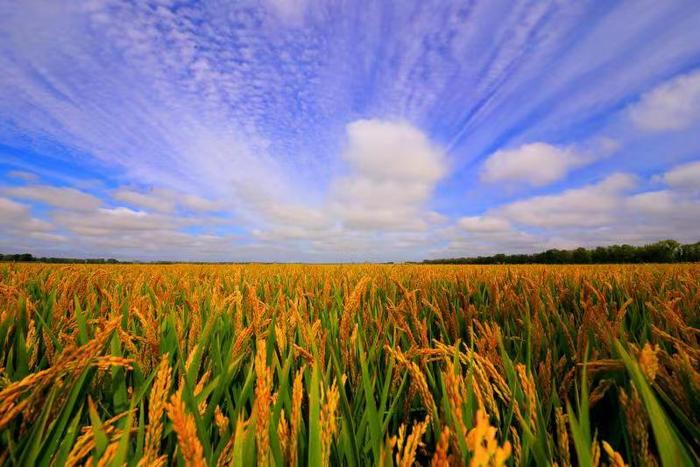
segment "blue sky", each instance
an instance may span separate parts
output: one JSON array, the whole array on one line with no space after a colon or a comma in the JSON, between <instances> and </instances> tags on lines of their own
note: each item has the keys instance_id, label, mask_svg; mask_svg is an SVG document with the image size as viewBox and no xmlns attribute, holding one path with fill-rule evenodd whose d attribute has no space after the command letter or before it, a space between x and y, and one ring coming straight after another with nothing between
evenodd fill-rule
<instances>
[{"instance_id":1,"label":"blue sky","mask_svg":"<svg viewBox=\"0 0 700 467\"><path fill-rule=\"evenodd\" d=\"M639 244L665 238L700 241L700 5L697 1L510 1L328 2L297 0L210 2L97 0L69 2L26 0L0 1L0 251L62 256L93 256L132 259L315 261L409 260L622 243Z\"/></svg>"}]
</instances>

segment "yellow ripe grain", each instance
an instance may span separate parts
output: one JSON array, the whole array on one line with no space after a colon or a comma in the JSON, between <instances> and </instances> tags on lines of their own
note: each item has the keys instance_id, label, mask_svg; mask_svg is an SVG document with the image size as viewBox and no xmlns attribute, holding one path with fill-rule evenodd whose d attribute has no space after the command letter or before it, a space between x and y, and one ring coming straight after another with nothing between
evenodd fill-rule
<instances>
[{"instance_id":1,"label":"yellow ripe grain","mask_svg":"<svg viewBox=\"0 0 700 467\"><path fill-rule=\"evenodd\" d=\"M620 390L619 398L625 417L627 432L630 438L630 442L639 464L653 466L657 464L656 459L650 451L649 440L649 423L643 403L636 388L632 387L631 395L628 395L624 389Z\"/></svg>"},{"instance_id":2,"label":"yellow ripe grain","mask_svg":"<svg viewBox=\"0 0 700 467\"><path fill-rule=\"evenodd\" d=\"M510 442L505 441L502 447L498 446L496 438L497 429L491 426L489 422L488 417L483 410L477 410L475 425L469 432L466 439L468 448L472 455L471 467L489 466L498 467L504 466L506 461L510 456L512 450Z\"/></svg>"},{"instance_id":3,"label":"yellow ripe grain","mask_svg":"<svg viewBox=\"0 0 700 467\"><path fill-rule=\"evenodd\" d=\"M621 455L612 448L606 441L602 441L603 448L608 456L609 462L611 467L627 467Z\"/></svg>"},{"instance_id":4,"label":"yellow ripe grain","mask_svg":"<svg viewBox=\"0 0 700 467\"><path fill-rule=\"evenodd\" d=\"M196 385L193 392L195 397L199 396L205 386L208 382L211 375L211 370L207 370L202 376ZM206 398L199 403L198 408L200 415L203 415L207 407L207 403Z\"/></svg>"},{"instance_id":5,"label":"yellow ripe grain","mask_svg":"<svg viewBox=\"0 0 700 467\"><path fill-rule=\"evenodd\" d=\"M289 442L289 424L285 416L284 408L280 413L277 429L278 438L283 456L286 460L288 458Z\"/></svg>"},{"instance_id":6,"label":"yellow ripe grain","mask_svg":"<svg viewBox=\"0 0 700 467\"><path fill-rule=\"evenodd\" d=\"M429 416L435 416L435 404L424 374L415 362L408 360L404 354L400 349L394 349L387 345L386 344L385 348L389 354L394 357L399 365L406 369L411 377L412 389L418 393L427 411Z\"/></svg>"},{"instance_id":7,"label":"yellow ripe grain","mask_svg":"<svg viewBox=\"0 0 700 467\"><path fill-rule=\"evenodd\" d=\"M272 403L272 373L266 362L266 346L264 340L258 339L255 360L256 383L255 390L255 398L256 430L255 432L259 466L267 467L269 463L269 426L271 413L270 411Z\"/></svg>"},{"instance_id":8,"label":"yellow ripe grain","mask_svg":"<svg viewBox=\"0 0 700 467\"><path fill-rule=\"evenodd\" d=\"M450 460L448 453L450 437L450 431L448 427L444 427L441 433L438 441L437 446L430 463L431 467L448 467L451 465Z\"/></svg>"},{"instance_id":9,"label":"yellow ripe grain","mask_svg":"<svg viewBox=\"0 0 700 467\"><path fill-rule=\"evenodd\" d=\"M111 442L100 458L97 463L97 467L106 467L111 465L114 458L117 452L119 446L119 442Z\"/></svg>"},{"instance_id":10,"label":"yellow ripe grain","mask_svg":"<svg viewBox=\"0 0 700 467\"><path fill-rule=\"evenodd\" d=\"M71 450L66 460L66 466L72 466L79 465L82 460L95 448L94 432L92 426L82 428L82 434L78 437ZM106 435L112 435L115 431L115 423L131 413L131 411L127 411L103 422L103 429Z\"/></svg>"},{"instance_id":11,"label":"yellow ripe grain","mask_svg":"<svg viewBox=\"0 0 700 467\"><path fill-rule=\"evenodd\" d=\"M329 390L322 389L324 402L320 415L321 438L322 452L322 464L326 466L330 465L330 454L331 444L337 430L336 415L336 411L339 400L339 393L337 384L334 382Z\"/></svg>"},{"instance_id":12,"label":"yellow ripe grain","mask_svg":"<svg viewBox=\"0 0 700 467\"><path fill-rule=\"evenodd\" d=\"M228 417L224 415L219 405L215 407L214 417L215 423L220 435L223 436L227 430L229 425L229 421Z\"/></svg>"},{"instance_id":13,"label":"yellow ripe grain","mask_svg":"<svg viewBox=\"0 0 700 467\"><path fill-rule=\"evenodd\" d=\"M187 412L180 390L171 397L170 403L166 404L166 409L168 416L173 424L173 428L177 436L178 446L187 467L206 467L206 462L204 458L202 445L198 437L194 419L194 417Z\"/></svg>"},{"instance_id":14,"label":"yellow ripe grain","mask_svg":"<svg viewBox=\"0 0 700 467\"><path fill-rule=\"evenodd\" d=\"M512 441L513 451L514 465L521 465L522 451L522 447L519 434L518 433L514 426L510 426L510 433Z\"/></svg>"},{"instance_id":15,"label":"yellow ripe grain","mask_svg":"<svg viewBox=\"0 0 700 467\"><path fill-rule=\"evenodd\" d=\"M530 429L534 432L536 430L537 420L537 401L536 390L532 374L527 373L525 365L521 364L516 364L515 369L517 374L526 399L528 412Z\"/></svg>"},{"instance_id":16,"label":"yellow ripe grain","mask_svg":"<svg viewBox=\"0 0 700 467\"><path fill-rule=\"evenodd\" d=\"M162 357L150 392L148 418L149 422L146 431L144 450L144 454L143 458L147 464L156 460L159 456L160 446L163 427L163 423L162 416L165 410L172 377L167 354Z\"/></svg>"},{"instance_id":17,"label":"yellow ripe grain","mask_svg":"<svg viewBox=\"0 0 700 467\"><path fill-rule=\"evenodd\" d=\"M570 456L570 452L567 415L564 414L562 407L557 407L555 410L555 418L557 430L557 438L559 457L562 463L562 466L566 467L571 465Z\"/></svg>"},{"instance_id":18,"label":"yellow ripe grain","mask_svg":"<svg viewBox=\"0 0 700 467\"><path fill-rule=\"evenodd\" d=\"M462 381L456 373L452 362L448 360L446 366L446 370L442 374L446 389L454 426L456 431L454 436L466 437L467 431L462 418L462 408L464 400L464 390Z\"/></svg>"},{"instance_id":19,"label":"yellow ripe grain","mask_svg":"<svg viewBox=\"0 0 700 467\"><path fill-rule=\"evenodd\" d=\"M297 442L301 419L301 413L304 390L303 387L303 378L304 368L302 367L297 372L294 379L292 394L292 410L290 424L290 433L289 440L288 457L287 457L289 465L297 465Z\"/></svg>"},{"instance_id":20,"label":"yellow ripe grain","mask_svg":"<svg viewBox=\"0 0 700 467\"><path fill-rule=\"evenodd\" d=\"M347 342L350 335L350 331L354 317L360 306L360 302L363 295L370 280L369 276L364 276L358 281L353 290L346 299L344 306L340 324L340 328L339 332L341 340Z\"/></svg>"},{"instance_id":21,"label":"yellow ripe grain","mask_svg":"<svg viewBox=\"0 0 700 467\"><path fill-rule=\"evenodd\" d=\"M658 346L652 346L647 341L640 353L639 360L639 364L643 373L649 382L653 382L659 369L659 363L657 355L659 348Z\"/></svg>"},{"instance_id":22,"label":"yellow ripe grain","mask_svg":"<svg viewBox=\"0 0 700 467\"><path fill-rule=\"evenodd\" d=\"M405 425L402 425L397 443L399 450L396 455L396 465L399 467L409 467L413 466L416 458L417 449L422 445L422 438L426 431L429 421L429 417L425 417L427 418L422 422L415 423L411 432L406 438L405 435Z\"/></svg>"},{"instance_id":23,"label":"yellow ripe grain","mask_svg":"<svg viewBox=\"0 0 700 467\"><path fill-rule=\"evenodd\" d=\"M600 463L600 457L601 453L600 448L600 443L598 442L594 439L591 449L592 450L591 455L591 461L592 467L598 467Z\"/></svg>"}]
</instances>

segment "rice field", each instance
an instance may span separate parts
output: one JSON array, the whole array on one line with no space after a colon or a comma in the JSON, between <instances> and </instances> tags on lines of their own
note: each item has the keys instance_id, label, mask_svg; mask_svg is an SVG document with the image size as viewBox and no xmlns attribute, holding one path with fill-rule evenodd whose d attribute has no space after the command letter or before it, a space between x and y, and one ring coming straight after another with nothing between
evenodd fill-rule
<instances>
[{"instance_id":1,"label":"rice field","mask_svg":"<svg viewBox=\"0 0 700 467\"><path fill-rule=\"evenodd\" d=\"M4 465L384 465L561 465L698 465L700 437L700 265L550 266L316 265L84 265L0 264L0 462Z\"/></svg>"}]
</instances>

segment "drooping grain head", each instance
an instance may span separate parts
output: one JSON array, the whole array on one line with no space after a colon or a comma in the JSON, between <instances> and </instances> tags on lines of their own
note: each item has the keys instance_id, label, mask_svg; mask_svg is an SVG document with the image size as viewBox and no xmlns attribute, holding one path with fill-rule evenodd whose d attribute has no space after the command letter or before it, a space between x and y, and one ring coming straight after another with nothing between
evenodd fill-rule
<instances>
[{"instance_id":1,"label":"drooping grain head","mask_svg":"<svg viewBox=\"0 0 700 467\"><path fill-rule=\"evenodd\" d=\"M322 456L322 464L326 466L330 465L330 454L331 444L337 430L336 411L338 405L339 397L338 387L335 381L327 392L322 386L322 397L324 400L320 416Z\"/></svg>"},{"instance_id":2,"label":"drooping grain head","mask_svg":"<svg viewBox=\"0 0 700 467\"><path fill-rule=\"evenodd\" d=\"M269 431L272 400L272 374L271 369L267 366L266 351L266 342L259 338L256 344L255 369L256 375L255 398L256 428L255 432L258 457L258 465L267 467L269 463L269 452L270 448L269 439Z\"/></svg>"},{"instance_id":3,"label":"drooping grain head","mask_svg":"<svg viewBox=\"0 0 700 467\"><path fill-rule=\"evenodd\" d=\"M156 376L151 389L149 400L148 425L146 430L146 434L144 450L144 458L148 462L155 461L159 455L159 450L163 428L162 417L167 403L168 395L171 384L171 369L169 363L168 355L166 353L162 358L157 370Z\"/></svg>"},{"instance_id":4,"label":"drooping grain head","mask_svg":"<svg viewBox=\"0 0 700 467\"><path fill-rule=\"evenodd\" d=\"M177 436L178 446L187 467L206 467L206 464L203 453L203 448L198 436L194 419L192 415L187 412L181 391L177 391L171 398L170 402L166 406L167 413L173 425L173 429Z\"/></svg>"}]
</instances>

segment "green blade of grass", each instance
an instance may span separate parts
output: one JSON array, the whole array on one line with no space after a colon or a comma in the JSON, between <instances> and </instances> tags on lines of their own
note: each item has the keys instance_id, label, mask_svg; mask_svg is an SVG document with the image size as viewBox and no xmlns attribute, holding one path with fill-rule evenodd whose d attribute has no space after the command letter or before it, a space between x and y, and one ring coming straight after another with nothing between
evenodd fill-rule
<instances>
[{"instance_id":1,"label":"green blade of grass","mask_svg":"<svg viewBox=\"0 0 700 467\"><path fill-rule=\"evenodd\" d=\"M684 465L693 465L693 462L677 432L671 424L636 362L627 352L620 342L616 340L615 345L617 351L623 361L632 380L644 403L654 435L661 462L664 467Z\"/></svg>"}]
</instances>

